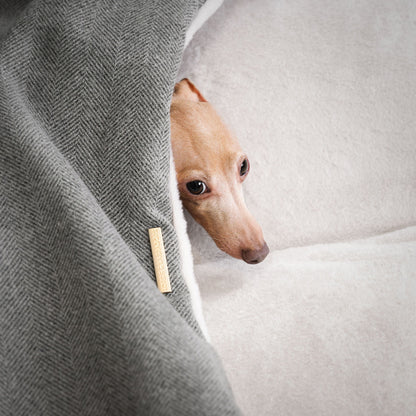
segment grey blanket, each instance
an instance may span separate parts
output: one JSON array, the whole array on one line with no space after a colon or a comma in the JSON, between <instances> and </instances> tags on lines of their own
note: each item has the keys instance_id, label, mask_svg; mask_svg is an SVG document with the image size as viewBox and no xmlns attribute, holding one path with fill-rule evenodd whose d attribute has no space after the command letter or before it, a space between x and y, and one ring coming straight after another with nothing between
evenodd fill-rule
<instances>
[{"instance_id":1,"label":"grey blanket","mask_svg":"<svg viewBox=\"0 0 416 416\"><path fill-rule=\"evenodd\" d=\"M29 1L2 3L1 18L0 147L0 415L228 415L239 414L216 354L202 336L191 310L188 291L181 275L178 249L168 190L169 154L169 109L172 90L182 51L185 32L202 1ZM147 230L157 226L162 227L173 291L163 296L156 287Z\"/></svg>"}]
</instances>

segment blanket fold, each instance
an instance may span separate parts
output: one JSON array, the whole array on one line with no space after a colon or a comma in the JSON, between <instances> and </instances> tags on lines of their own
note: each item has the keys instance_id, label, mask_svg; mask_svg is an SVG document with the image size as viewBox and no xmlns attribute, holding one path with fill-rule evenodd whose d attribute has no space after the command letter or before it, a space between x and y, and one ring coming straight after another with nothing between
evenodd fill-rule
<instances>
[{"instance_id":1,"label":"blanket fold","mask_svg":"<svg viewBox=\"0 0 416 416\"><path fill-rule=\"evenodd\" d=\"M7 415L218 415L239 414L216 353L202 336L191 309L188 291L182 277L168 188L169 162L169 107L174 82L181 56L186 30L202 1L164 1L38 1L14 3L2 10L0 106L0 256L0 415ZM156 289L147 229L155 226L162 227L173 291L170 295L163 295Z\"/></svg>"}]
</instances>

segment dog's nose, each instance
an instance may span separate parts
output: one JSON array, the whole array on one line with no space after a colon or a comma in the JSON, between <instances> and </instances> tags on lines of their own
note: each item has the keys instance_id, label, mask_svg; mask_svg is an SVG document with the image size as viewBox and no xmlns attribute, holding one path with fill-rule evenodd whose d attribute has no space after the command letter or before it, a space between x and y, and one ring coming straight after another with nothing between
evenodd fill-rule
<instances>
[{"instance_id":1,"label":"dog's nose","mask_svg":"<svg viewBox=\"0 0 416 416\"><path fill-rule=\"evenodd\" d=\"M252 250L243 250L242 253L242 257L244 261L250 264L257 264L264 260L269 253L269 249L267 245L267 243L264 243L262 247L260 249Z\"/></svg>"}]
</instances>

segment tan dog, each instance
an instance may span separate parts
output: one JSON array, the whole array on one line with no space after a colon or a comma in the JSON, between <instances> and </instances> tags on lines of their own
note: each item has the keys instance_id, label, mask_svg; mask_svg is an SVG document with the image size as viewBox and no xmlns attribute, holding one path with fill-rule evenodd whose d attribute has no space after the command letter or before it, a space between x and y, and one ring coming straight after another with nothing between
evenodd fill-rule
<instances>
[{"instance_id":1,"label":"tan dog","mask_svg":"<svg viewBox=\"0 0 416 416\"><path fill-rule=\"evenodd\" d=\"M245 205L242 189L242 183L246 178L250 168L248 159L237 141L227 129L213 108L189 80L184 79L175 86L171 107L171 133L172 147L180 195L184 205L196 221L202 225L213 239L219 248L235 258L241 259L251 264L256 264L262 261L270 251L264 240L262 230Z\"/></svg>"}]
</instances>

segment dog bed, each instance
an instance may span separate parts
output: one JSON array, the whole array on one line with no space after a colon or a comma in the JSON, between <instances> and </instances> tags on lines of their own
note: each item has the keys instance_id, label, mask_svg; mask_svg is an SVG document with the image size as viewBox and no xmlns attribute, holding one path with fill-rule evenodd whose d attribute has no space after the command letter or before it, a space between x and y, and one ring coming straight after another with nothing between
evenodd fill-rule
<instances>
[{"instance_id":1,"label":"dog bed","mask_svg":"<svg viewBox=\"0 0 416 416\"><path fill-rule=\"evenodd\" d=\"M239 404L245 415L413 415L416 408L416 122L414 115L416 104L416 8L414 2L367 1L363 2L232 0L226 2L194 38L187 48L179 76L189 76L223 117L249 155L252 170L244 185L247 205L263 228L272 253L261 265L251 266L226 257L215 246L203 230L189 218L188 224L209 334L223 361Z\"/></svg>"}]
</instances>

